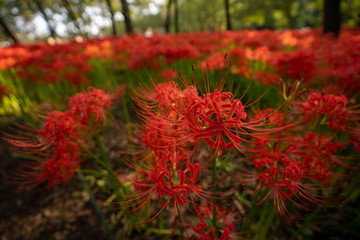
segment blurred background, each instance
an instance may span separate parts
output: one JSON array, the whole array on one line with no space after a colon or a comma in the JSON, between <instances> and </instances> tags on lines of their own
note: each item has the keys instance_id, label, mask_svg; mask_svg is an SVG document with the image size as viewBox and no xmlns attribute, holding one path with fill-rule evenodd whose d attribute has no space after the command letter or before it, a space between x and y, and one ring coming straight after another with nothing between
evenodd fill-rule
<instances>
[{"instance_id":1,"label":"blurred background","mask_svg":"<svg viewBox=\"0 0 360 240\"><path fill-rule=\"evenodd\" d=\"M117 35L136 32L149 35L154 32L163 33L170 32L234 30L251 29L296 29L308 27L315 28L324 28L324 32L334 32L337 36L341 24L347 27L355 27L360 25L360 0L255 0L55 0L1 0L0 5L0 22L1 26L0 37L3 46L12 42L27 42L52 39L57 41L78 36L85 37Z\"/></svg>"},{"instance_id":2,"label":"blurred background","mask_svg":"<svg viewBox=\"0 0 360 240\"><path fill-rule=\"evenodd\" d=\"M18 126L33 126L39 129L44 126L44 116L54 110L65 111L69 98L91 86L104 90L109 93L124 89L122 96L116 99L106 126L95 139L88 139L96 155L108 154L112 169L122 174L131 173L119 149L131 152L133 147L127 149L132 131L141 121L135 110L132 98L139 86L146 86L158 81L182 81L173 69L189 80L203 78L203 69L207 69L206 76L214 83L221 79L226 68L227 89L232 89L232 83L242 82L241 89L234 94L246 104L258 99L249 105L250 115L257 109L282 108L284 99L289 100L294 89L324 97L341 100L333 109L329 118L340 115L342 120L350 116L340 130L327 125L327 116L319 116L299 129L299 138L312 131L323 137L325 145L335 146L334 154L325 148L319 148L327 157L319 157L319 169L334 177L324 190L317 190L334 206L324 209L320 207L311 212L294 204L290 209L300 221L285 221L274 209L274 201L259 205L252 195L255 187L250 184L242 191L237 192L235 200L225 203L231 207L241 207L241 220L236 229L242 239L277 239L282 240L321 239L360 239L360 177L359 173L360 133L359 121L360 117L360 0L93 0L0 0L0 138L6 133L20 135ZM40 182L36 188L19 191L19 181L10 181L14 175L27 167L26 163L36 159L15 151L9 142L0 139L0 239L29 239L112 239L112 233L115 239L170 239L172 226L165 226L171 214L157 219L148 225L133 226L142 218L149 219L152 212L124 215L108 203L116 202L116 195L111 193L120 189L109 174L95 161L80 162L86 176L83 180L74 176L73 180L46 190L46 182ZM237 164L240 158L236 152L228 156ZM227 173L226 164L219 164L219 173ZM226 52L232 65L227 65L223 59ZM300 99L305 104L309 95L302 95ZM340 106L350 114L338 111ZM301 89L297 80L303 80ZM48 159L42 158L41 163L45 164ZM102 148L101 138L106 148ZM36 173L45 169L40 167Z\"/></svg>"}]
</instances>

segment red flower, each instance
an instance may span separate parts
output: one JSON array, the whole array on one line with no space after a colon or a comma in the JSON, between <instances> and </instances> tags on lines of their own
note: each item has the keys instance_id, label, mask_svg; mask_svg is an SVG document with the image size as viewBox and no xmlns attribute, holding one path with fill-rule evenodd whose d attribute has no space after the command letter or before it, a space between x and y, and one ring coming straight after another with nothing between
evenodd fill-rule
<instances>
[{"instance_id":1,"label":"red flower","mask_svg":"<svg viewBox=\"0 0 360 240\"><path fill-rule=\"evenodd\" d=\"M105 123L107 110L111 107L114 96L107 94L102 90L91 87L89 87L87 92L78 93L74 96L69 98L70 114L78 121L82 124L85 125L89 124L91 121L96 122L102 121Z\"/></svg>"},{"instance_id":2,"label":"red flower","mask_svg":"<svg viewBox=\"0 0 360 240\"><path fill-rule=\"evenodd\" d=\"M181 206L183 206L193 214L200 218L199 211L199 205L195 202L195 198L205 199L209 197L209 192L203 190L204 187L200 186L198 182L201 170L208 171L198 163L190 163L189 154L177 155L177 150L173 149L172 154L177 157L170 159L165 155L153 155L139 159L138 163L129 160L128 165L138 171L142 177L133 180L123 177L125 181L130 182L134 185L136 189L140 189L141 193L132 195L124 196L127 200L119 202L115 202L112 204L119 204L118 209L128 209L122 214L127 214L137 211L150 201L151 198L156 195L159 203L163 208L151 218L143 223L148 223L158 216L168 205L173 205L174 209L174 228L176 220L176 213L178 210L183 223ZM146 161L146 163L141 161Z\"/></svg>"},{"instance_id":3,"label":"red flower","mask_svg":"<svg viewBox=\"0 0 360 240\"><path fill-rule=\"evenodd\" d=\"M25 163L24 166L26 170L18 171L16 183L34 186L44 182L47 183L47 187L50 188L56 184L65 183L73 177L75 171L79 166L80 161L78 157L80 152L80 147L73 141L76 140L81 141L76 131L76 124L71 116L66 113L56 111L52 111L46 118L45 128L41 130L31 129L22 127L22 130L33 132L31 133L23 133L24 136L15 136L7 134L6 141L18 148L18 151L27 154L36 155L29 159L35 159L30 163ZM33 133L37 133L37 137L32 135Z\"/></svg>"},{"instance_id":4,"label":"red flower","mask_svg":"<svg viewBox=\"0 0 360 240\"><path fill-rule=\"evenodd\" d=\"M317 205L327 206L331 203L325 201L324 198L316 194L316 190L320 190L322 186L318 183L314 183L314 180L322 183L326 186L327 180L333 175L329 170L331 165L329 159L322 159L318 157L319 153L330 157L331 153L324 153L327 151L335 152L337 147L329 142L323 142L316 145L308 144L310 135L305 139L301 141L296 138L291 137L289 133L283 132L281 134L275 135L273 140L270 138L259 138L258 141L253 143L253 150L248 154L252 161L245 160L246 163L254 166L255 171L252 171L247 168L243 168L238 179L245 182L256 181L257 186L254 192L254 196L260 196L259 205L269 198L273 199L275 208L281 216L290 219L295 219L287 209L287 202L308 210L314 210ZM316 148L323 149L318 151ZM287 136L285 140L283 136ZM308 146L306 149L304 145Z\"/></svg>"},{"instance_id":5,"label":"red flower","mask_svg":"<svg viewBox=\"0 0 360 240\"><path fill-rule=\"evenodd\" d=\"M67 140L72 138L76 139L77 138L76 133L76 123L72 116L67 112L52 111L45 118L46 121L44 129L39 131L38 135L43 138L43 142L49 144L53 144L60 141Z\"/></svg>"},{"instance_id":6,"label":"red flower","mask_svg":"<svg viewBox=\"0 0 360 240\"><path fill-rule=\"evenodd\" d=\"M314 92L308 95L307 99L302 102L295 102L295 109L304 115L304 120L311 121L315 117L319 118L323 123L326 122L328 126L333 128L338 129L351 133L355 127L356 130L357 125L356 121L359 120L360 111L356 109L359 106L347 106L348 102L347 98L343 95L338 96L331 94L326 94L319 92Z\"/></svg>"},{"instance_id":7,"label":"red flower","mask_svg":"<svg viewBox=\"0 0 360 240\"><path fill-rule=\"evenodd\" d=\"M227 240L238 239L234 231L235 230L234 221L234 213L228 213L227 211L223 210L218 207L215 207L216 211L217 215L217 220L219 224L218 229L218 231L220 227L222 234L218 239L215 229L212 225L213 209L214 207L201 207L200 210L201 215L204 220L204 222L197 223L196 225L191 227L195 233L191 239L212 240L217 240L215 239L223 240Z\"/></svg>"},{"instance_id":8,"label":"red flower","mask_svg":"<svg viewBox=\"0 0 360 240\"><path fill-rule=\"evenodd\" d=\"M69 102L71 109L63 112L57 111L53 111L41 118L45 119L44 129L33 129L21 127L22 136L18 136L7 134L4 139L17 148L21 153L35 155L32 163L28 164L24 164L27 169L18 173L19 180L18 183L24 183L34 185L46 182L49 188L56 184L60 184L68 182L73 176L76 169L79 168L80 159L80 155L83 151L79 144L86 145L85 140L98 130L98 126L94 125L90 126L91 121L97 122L101 120L105 121L105 109L110 107L113 96L107 95L101 90L93 88L88 88L92 92L80 93L71 98Z\"/></svg>"},{"instance_id":9,"label":"red flower","mask_svg":"<svg viewBox=\"0 0 360 240\"><path fill-rule=\"evenodd\" d=\"M41 170L36 180L38 183L47 182L47 187L50 188L54 185L62 184L67 183L73 178L75 170L79 168L79 160L77 155L72 155L65 151L64 153L58 152L53 158L49 159L44 162Z\"/></svg>"},{"instance_id":10,"label":"red flower","mask_svg":"<svg viewBox=\"0 0 360 240\"><path fill-rule=\"evenodd\" d=\"M175 71L173 70L175 69L166 69L162 71L161 76L164 80L172 80L178 77L177 76L177 75Z\"/></svg>"},{"instance_id":11,"label":"red flower","mask_svg":"<svg viewBox=\"0 0 360 240\"><path fill-rule=\"evenodd\" d=\"M313 77L316 69L315 60L315 56L314 52L307 50L297 50L299 51L285 52L280 52L274 56L270 61L276 66L278 74L282 74L291 79L299 80L303 79L306 83Z\"/></svg>"},{"instance_id":12,"label":"red flower","mask_svg":"<svg viewBox=\"0 0 360 240\"><path fill-rule=\"evenodd\" d=\"M222 69L225 67L224 54L222 53L212 53L208 58L207 60L201 62L200 65L201 69L203 70L210 69L208 70Z\"/></svg>"},{"instance_id":13,"label":"red flower","mask_svg":"<svg viewBox=\"0 0 360 240\"><path fill-rule=\"evenodd\" d=\"M294 138L293 142L288 151L298 156L305 169L304 174L306 176L320 182L324 185L327 186L331 177L335 174L331 171L334 167L339 165L346 166L339 158L335 156L337 149L343 145L338 143L336 140L334 142L332 137L324 137L311 132L308 132L303 138L299 137Z\"/></svg>"},{"instance_id":14,"label":"red flower","mask_svg":"<svg viewBox=\"0 0 360 240\"><path fill-rule=\"evenodd\" d=\"M230 149L236 146L240 148L241 141L240 132L240 128L245 125L244 121L247 115L244 110L244 107L239 99L234 99L232 94L228 92L221 93L218 89L213 92L205 94L201 97L194 98L191 104L188 105L185 111L184 115L190 136L192 136L196 141L203 139L212 148ZM225 135L228 139L228 140L222 136Z\"/></svg>"}]
</instances>

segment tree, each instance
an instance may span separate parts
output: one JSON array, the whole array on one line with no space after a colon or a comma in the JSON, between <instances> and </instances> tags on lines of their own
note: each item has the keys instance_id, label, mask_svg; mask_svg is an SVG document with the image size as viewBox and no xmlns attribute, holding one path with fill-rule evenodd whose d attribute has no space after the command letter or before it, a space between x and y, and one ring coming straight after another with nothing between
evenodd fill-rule
<instances>
[{"instance_id":1,"label":"tree","mask_svg":"<svg viewBox=\"0 0 360 240\"><path fill-rule=\"evenodd\" d=\"M211 5L208 0L192 0L190 1L180 1L181 5L180 4L181 12L181 16L179 16L179 23L181 27L181 31L195 31L214 30L218 29L225 24L224 19L225 21L224 14L225 16L224 1L212 1ZM214 9L219 9L215 12Z\"/></svg>"},{"instance_id":2,"label":"tree","mask_svg":"<svg viewBox=\"0 0 360 240\"><path fill-rule=\"evenodd\" d=\"M124 17L124 18L126 33L131 34L129 33L133 33L134 30L133 29L132 21L131 21L129 8L128 4L126 0L120 0L122 8L122 13Z\"/></svg>"},{"instance_id":3,"label":"tree","mask_svg":"<svg viewBox=\"0 0 360 240\"><path fill-rule=\"evenodd\" d=\"M113 35L117 35L115 20L114 15L114 11L112 5L111 0L106 0L107 5L111 16L112 28L112 33Z\"/></svg>"},{"instance_id":4,"label":"tree","mask_svg":"<svg viewBox=\"0 0 360 240\"><path fill-rule=\"evenodd\" d=\"M324 7L323 12L324 10L323 21L323 32L326 33L333 33L335 37L338 37L340 32L341 19L340 6L340 0L324 0Z\"/></svg>"},{"instance_id":5,"label":"tree","mask_svg":"<svg viewBox=\"0 0 360 240\"><path fill-rule=\"evenodd\" d=\"M166 10L166 17L164 27L166 33L169 33L170 31L171 14L171 10L172 0L168 0Z\"/></svg>"},{"instance_id":6,"label":"tree","mask_svg":"<svg viewBox=\"0 0 360 240\"><path fill-rule=\"evenodd\" d=\"M71 19L75 26L78 32L78 34L82 34L82 32L79 24L77 20L77 18L73 10L72 9L70 2L67 0L62 0L62 2L68 13L69 18Z\"/></svg>"},{"instance_id":7,"label":"tree","mask_svg":"<svg viewBox=\"0 0 360 240\"><path fill-rule=\"evenodd\" d=\"M16 43L20 42L19 41L9 28L6 23L2 18L0 15L0 24L4 30L5 34L9 37Z\"/></svg>"},{"instance_id":8,"label":"tree","mask_svg":"<svg viewBox=\"0 0 360 240\"><path fill-rule=\"evenodd\" d=\"M2 0L0 3L0 17L1 15L0 32L4 33L0 37L10 38L15 42L21 42L18 36L27 36L27 34L34 32L35 26L31 22L35 15L34 10L29 8L27 1L9 0ZM18 32L20 34L17 36Z\"/></svg>"},{"instance_id":9,"label":"tree","mask_svg":"<svg viewBox=\"0 0 360 240\"><path fill-rule=\"evenodd\" d=\"M55 38L56 36L56 32L55 30L50 23L49 17L50 18L47 14L43 5L43 2L40 0L35 0L34 2L36 5L37 9L41 14L41 15L46 22L48 26L50 33L51 37Z\"/></svg>"},{"instance_id":10,"label":"tree","mask_svg":"<svg viewBox=\"0 0 360 240\"><path fill-rule=\"evenodd\" d=\"M232 30L232 26L230 14L229 7L229 0L225 0L225 6L226 16L227 30L230 30L228 31Z\"/></svg>"},{"instance_id":11,"label":"tree","mask_svg":"<svg viewBox=\"0 0 360 240\"><path fill-rule=\"evenodd\" d=\"M178 33L179 33L179 16L178 12L179 14L178 7L178 0L174 0L174 20L175 32Z\"/></svg>"}]
</instances>

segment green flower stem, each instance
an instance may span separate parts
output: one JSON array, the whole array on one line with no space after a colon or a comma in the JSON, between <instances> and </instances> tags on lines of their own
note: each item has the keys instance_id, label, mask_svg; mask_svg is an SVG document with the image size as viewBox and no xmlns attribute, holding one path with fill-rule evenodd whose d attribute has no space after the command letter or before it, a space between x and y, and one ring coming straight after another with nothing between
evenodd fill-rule
<instances>
[{"instance_id":1,"label":"green flower stem","mask_svg":"<svg viewBox=\"0 0 360 240\"><path fill-rule=\"evenodd\" d=\"M98 148L99 148L100 153L102 161L106 166L106 170L108 174L108 178L111 183L111 185L115 187L116 188L118 188L122 186L121 182L117 180L117 177L111 169L110 163L103 144L99 133L98 132L95 136Z\"/></svg>"},{"instance_id":2,"label":"green flower stem","mask_svg":"<svg viewBox=\"0 0 360 240\"><path fill-rule=\"evenodd\" d=\"M272 226L274 218L276 214L276 212L272 205L272 202L270 201L266 201L262 210L261 209L261 214L260 219L256 225L255 229L261 229L261 231L257 231L253 239L260 240L266 239L267 236L271 226Z\"/></svg>"},{"instance_id":3,"label":"green flower stem","mask_svg":"<svg viewBox=\"0 0 360 240\"><path fill-rule=\"evenodd\" d=\"M95 136L97 144L99 148L101 157L103 161L108 167L109 169L110 167L110 166L108 158L102 143L101 138L99 133L98 132Z\"/></svg>"},{"instance_id":4,"label":"green flower stem","mask_svg":"<svg viewBox=\"0 0 360 240\"><path fill-rule=\"evenodd\" d=\"M126 102L126 100L125 95L122 99L122 104L125 118L126 122L126 127L128 136L131 138L133 137L133 135L131 129L131 124L130 117L128 109Z\"/></svg>"},{"instance_id":5,"label":"green flower stem","mask_svg":"<svg viewBox=\"0 0 360 240\"><path fill-rule=\"evenodd\" d=\"M108 235L111 240L115 239L114 238L106 221L105 218L101 212L94 197L94 196L91 191L90 188L86 182L83 175L81 171L77 171L77 174L85 191L89 194L91 203L92 204L96 214Z\"/></svg>"},{"instance_id":6,"label":"green flower stem","mask_svg":"<svg viewBox=\"0 0 360 240\"><path fill-rule=\"evenodd\" d=\"M312 219L319 213L315 211L314 212L305 218L305 220L296 231L294 231L292 235L289 239L292 240L298 239L301 235L302 231L309 225L310 222L311 224Z\"/></svg>"},{"instance_id":7,"label":"green flower stem","mask_svg":"<svg viewBox=\"0 0 360 240\"><path fill-rule=\"evenodd\" d=\"M117 179L117 178L116 174L111 170L108 159L107 157L101 141L100 136L97 136L98 144L99 149L100 147L100 152L102 156L105 160L103 160L101 159L92 152L84 145L80 142L75 139L74 140L88 155L90 157L100 164L107 172L107 174L106 176L112 184L119 185L119 183L121 187L121 183L115 179Z\"/></svg>"},{"instance_id":8,"label":"green flower stem","mask_svg":"<svg viewBox=\"0 0 360 240\"><path fill-rule=\"evenodd\" d=\"M106 173L95 170L89 169L78 169L78 171L82 172L81 173L97 176L106 177L107 175Z\"/></svg>"},{"instance_id":9,"label":"green flower stem","mask_svg":"<svg viewBox=\"0 0 360 240\"><path fill-rule=\"evenodd\" d=\"M108 171L111 171L106 163L99 158L93 153L84 145L82 143L75 139L73 139L78 145L79 146L88 154L88 156L92 158Z\"/></svg>"},{"instance_id":10,"label":"green flower stem","mask_svg":"<svg viewBox=\"0 0 360 240\"><path fill-rule=\"evenodd\" d=\"M152 228L148 228L147 231L150 232L158 234L169 235L173 234L171 233L173 232L169 229L162 229Z\"/></svg>"},{"instance_id":11,"label":"green flower stem","mask_svg":"<svg viewBox=\"0 0 360 240\"><path fill-rule=\"evenodd\" d=\"M317 116L315 117L315 121L313 121L312 126L310 128L311 131L317 131L320 125L321 125L322 123L323 125L326 120L326 115L322 116Z\"/></svg>"},{"instance_id":12,"label":"green flower stem","mask_svg":"<svg viewBox=\"0 0 360 240\"><path fill-rule=\"evenodd\" d=\"M216 174L216 166L217 158L215 158L212 163L212 176L213 192L214 194L217 190L216 181L217 181ZM215 204L216 206L216 199L214 198L212 199L213 207L213 226L215 230L215 235L216 235L217 212L216 211ZM216 239L216 236L214 236L215 237Z\"/></svg>"}]
</instances>

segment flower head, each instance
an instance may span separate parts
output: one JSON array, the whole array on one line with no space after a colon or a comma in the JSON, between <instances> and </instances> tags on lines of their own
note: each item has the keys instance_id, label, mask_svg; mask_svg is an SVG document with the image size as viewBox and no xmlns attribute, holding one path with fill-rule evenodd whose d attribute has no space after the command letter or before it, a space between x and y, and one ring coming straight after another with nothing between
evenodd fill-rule
<instances>
[{"instance_id":1,"label":"flower head","mask_svg":"<svg viewBox=\"0 0 360 240\"><path fill-rule=\"evenodd\" d=\"M106 118L106 110L111 107L114 96L107 94L101 89L96 89L92 87L88 87L88 92L79 93L74 96L69 98L69 104L71 115L78 120L81 124L86 125L92 120L97 122L101 120L105 122Z\"/></svg>"},{"instance_id":2,"label":"flower head","mask_svg":"<svg viewBox=\"0 0 360 240\"><path fill-rule=\"evenodd\" d=\"M37 185L45 182L50 189L53 185L67 183L73 176L76 169L78 169L81 161L82 147L86 145L86 140L94 134L98 129L99 125L90 125L101 120L105 121L106 109L110 108L112 100L114 96L106 94L104 91L93 88L89 88L89 92L79 93L70 99L69 104L69 109L65 111L53 111L40 118L45 120L43 129L33 129L20 126L21 131L16 129L17 132L21 132L21 136L6 134L5 140L17 148L19 152L26 154L32 155L33 162L24 164L27 169L19 172L18 176L20 179L16 182L21 182L33 185Z\"/></svg>"}]
</instances>

